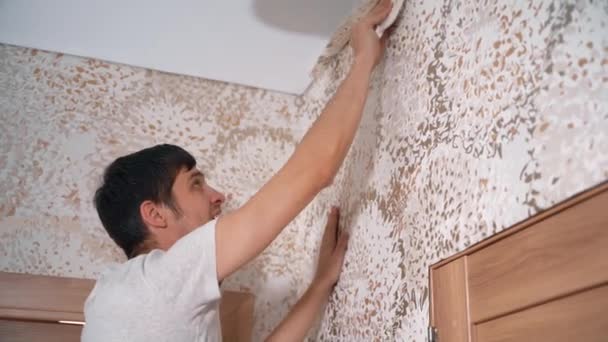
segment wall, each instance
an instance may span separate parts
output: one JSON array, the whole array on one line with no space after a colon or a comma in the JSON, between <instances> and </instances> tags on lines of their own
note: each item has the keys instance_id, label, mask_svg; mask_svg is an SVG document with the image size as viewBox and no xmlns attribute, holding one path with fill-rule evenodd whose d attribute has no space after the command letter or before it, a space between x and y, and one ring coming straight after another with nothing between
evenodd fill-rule
<instances>
[{"instance_id":1,"label":"wall","mask_svg":"<svg viewBox=\"0 0 608 342\"><path fill-rule=\"evenodd\" d=\"M353 234L345 270L321 328L321 340L378 340L423 341L428 323L428 265L456 252L608 177L608 7L606 2L524 1L489 1L485 3L449 1L408 1L391 40L387 58L375 82L366 116L367 127L363 127L345 169L345 178L335 189L350 209L346 212ZM347 56L329 67L340 79Z\"/></svg>"},{"instance_id":2,"label":"wall","mask_svg":"<svg viewBox=\"0 0 608 342\"><path fill-rule=\"evenodd\" d=\"M167 142L183 146L195 155L200 167L214 185L228 194L227 210L233 209L249 197L282 166L322 105L321 100L304 100L293 96L190 77L173 75L115 64L5 45L0 45L0 200L0 271L96 278L110 262L123 262L124 258L102 228L92 204L92 196L100 181L103 169L118 156L155 144ZM268 266L289 260L284 255L291 247L300 269L312 268L312 264L301 258L304 253L312 254L318 237L304 228L301 217L273 246L269 251L244 272L244 283L232 282L231 288L265 289L266 293L259 293L258 308L261 318L255 334L267 335L308 280L309 273L289 274L292 285L273 282L280 273L287 274L286 266L276 267ZM289 287L273 294L270 286ZM296 244L305 234L308 238L304 244Z\"/></svg>"},{"instance_id":3,"label":"wall","mask_svg":"<svg viewBox=\"0 0 608 342\"><path fill-rule=\"evenodd\" d=\"M329 204L338 203L342 206L344 228L352 233L346 264L315 339L323 341L423 341L428 323L427 266L556 203L608 178L608 6L602 2L496 1L481 5L450 1L437 2L409 1L397 24L384 62L376 72L361 129L338 177L281 235L265 253L225 283L225 288L247 288L257 294L255 337L264 337L293 304L311 278L320 235ZM122 259L99 225L89 200L104 166L117 156L157 142L176 142L193 152L212 182L232 195L228 207L235 208L253 193L283 162L346 73L350 56L348 50L329 62L308 96L298 97L2 45L0 49L0 110L2 130L0 161L0 270L96 277L104 265Z\"/></svg>"}]
</instances>

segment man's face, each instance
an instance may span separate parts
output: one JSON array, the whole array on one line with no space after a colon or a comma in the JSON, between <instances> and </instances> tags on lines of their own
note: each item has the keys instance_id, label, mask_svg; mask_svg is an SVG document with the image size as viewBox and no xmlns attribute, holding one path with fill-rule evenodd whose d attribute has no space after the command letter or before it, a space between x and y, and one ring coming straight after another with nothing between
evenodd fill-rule
<instances>
[{"instance_id":1,"label":"man's face","mask_svg":"<svg viewBox=\"0 0 608 342\"><path fill-rule=\"evenodd\" d=\"M221 206L225 200L225 196L207 184L204 176L198 169L194 168L187 170L184 168L178 174L173 185L172 192L175 203L177 207L182 212L172 218L173 223L175 223L182 236L185 235L215 218L221 213Z\"/></svg>"}]
</instances>

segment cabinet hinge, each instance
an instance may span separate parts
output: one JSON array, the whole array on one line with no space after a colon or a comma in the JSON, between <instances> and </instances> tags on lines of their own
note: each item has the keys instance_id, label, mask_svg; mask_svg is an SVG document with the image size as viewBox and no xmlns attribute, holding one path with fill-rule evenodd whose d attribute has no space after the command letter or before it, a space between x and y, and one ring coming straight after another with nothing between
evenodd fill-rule
<instances>
[{"instance_id":1,"label":"cabinet hinge","mask_svg":"<svg viewBox=\"0 0 608 342\"><path fill-rule=\"evenodd\" d=\"M428 337L427 341L430 342L439 342L438 333L436 328L432 326L429 326L428 329Z\"/></svg>"}]
</instances>

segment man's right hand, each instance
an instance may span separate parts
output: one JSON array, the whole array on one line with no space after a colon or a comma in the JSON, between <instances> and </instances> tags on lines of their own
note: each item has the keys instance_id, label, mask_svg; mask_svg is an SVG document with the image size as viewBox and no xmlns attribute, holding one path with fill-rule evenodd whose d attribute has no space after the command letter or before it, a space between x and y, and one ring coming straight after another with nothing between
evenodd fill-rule
<instances>
[{"instance_id":1,"label":"man's right hand","mask_svg":"<svg viewBox=\"0 0 608 342\"><path fill-rule=\"evenodd\" d=\"M340 231L339 224L339 208L333 207L329 215L325 230L323 235L319 253L319 259L316 274L313 281L313 286L318 286L325 290L330 291L337 282L341 271L348 243L348 234Z\"/></svg>"},{"instance_id":2,"label":"man's right hand","mask_svg":"<svg viewBox=\"0 0 608 342\"><path fill-rule=\"evenodd\" d=\"M298 301L287 316L272 333L265 342L301 341L305 338L306 334L315 321L321 316L332 290L338 279L341 271L344 258L347 247L348 237L347 233L339 233L339 210L334 207L330 213L321 244L317 272L312 283L304 294Z\"/></svg>"},{"instance_id":3,"label":"man's right hand","mask_svg":"<svg viewBox=\"0 0 608 342\"><path fill-rule=\"evenodd\" d=\"M372 68L379 62L383 54L386 44L386 40L389 34L384 34L382 38L379 38L375 31L375 27L381 23L385 19L386 19L392 8L392 0L381 0L372 10L372 11L363 17L356 23L353 26L351 30L351 37L350 42L353 49L356 63L362 63Z\"/></svg>"}]
</instances>

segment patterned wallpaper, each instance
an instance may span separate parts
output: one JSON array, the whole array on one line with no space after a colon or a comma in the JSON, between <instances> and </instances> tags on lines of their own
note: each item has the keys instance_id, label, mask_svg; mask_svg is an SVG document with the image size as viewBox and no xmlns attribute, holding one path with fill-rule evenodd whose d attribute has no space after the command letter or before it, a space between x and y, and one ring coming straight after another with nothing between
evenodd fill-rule
<instances>
[{"instance_id":1,"label":"patterned wallpaper","mask_svg":"<svg viewBox=\"0 0 608 342\"><path fill-rule=\"evenodd\" d=\"M376 72L360 131L333 186L323 191L261 256L223 284L227 289L248 289L257 295L254 335L259 341L273 328L302 293L313 274L319 241L329 205L337 202L342 208L344 228L352 233L343 273L312 341L423 341L428 323L427 266L608 178L608 4L604 1L490 1L480 4L469 1L408 1L395 27L386 58ZM107 264L124 260L103 231L90 201L104 166L118 156L159 142L180 144L193 153L213 184L229 194L228 209L238 207L280 167L345 75L351 57L347 50L325 63L309 93L299 97L57 54L3 45L0 49L0 270L95 278Z\"/></svg>"}]
</instances>

